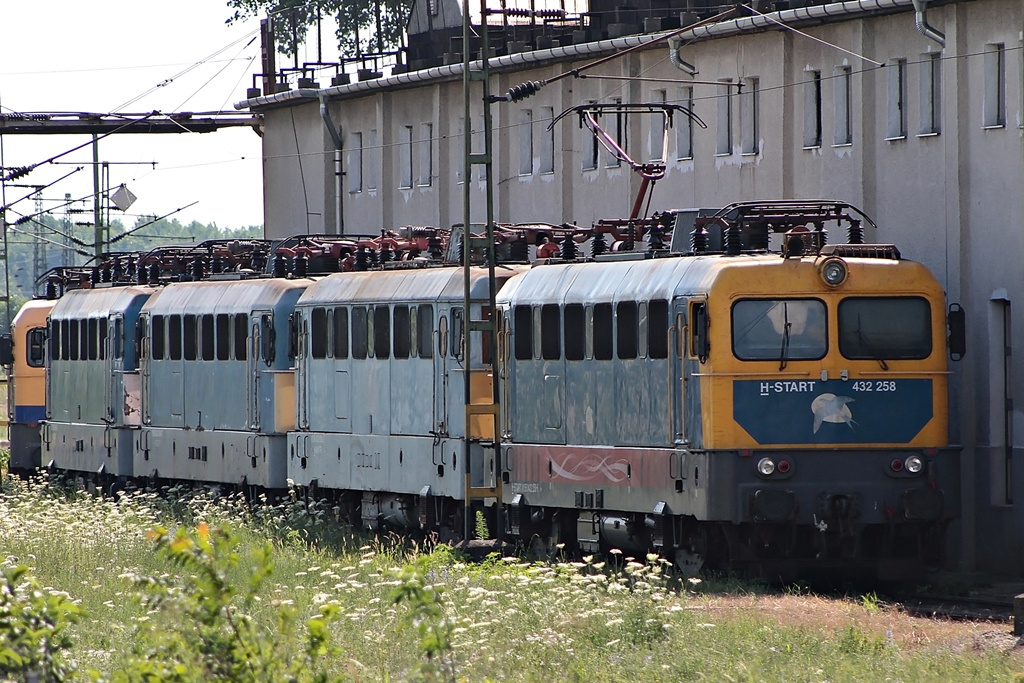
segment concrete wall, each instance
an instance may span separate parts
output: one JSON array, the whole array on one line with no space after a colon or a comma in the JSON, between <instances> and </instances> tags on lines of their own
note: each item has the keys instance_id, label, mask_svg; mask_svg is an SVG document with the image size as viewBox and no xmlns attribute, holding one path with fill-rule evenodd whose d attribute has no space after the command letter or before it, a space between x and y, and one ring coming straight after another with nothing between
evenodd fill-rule
<instances>
[{"instance_id":1,"label":"concrete wall","mask_svg":"<svg viewBox=\"0 0 1024 683\"><path fill-rule=\"evenodd\" d=\"M960 302L968 313L969 345L965 360L953 366L952 440L965 444L962 473L964 510L951 565L1019 572L1024 555L1024 459L1024 315L1019 310L1024 299L1024 147L1022 143L1022 45L1024 6L1017 0L973 0L928 9L928 21L947 36L944 49L915 30L912 11L799 27L813 39L790 31L766 31L697 42L684 47L681 57L698 67L697 81L731 80L758 83L757 148L744 150L740 95L732 95L731 146L719 150L724 111L718 86L699 84L670 64L664 44L637 52L586 72L618 80L564 78L522 102L493 105L495 205L498 222L579 222L627 215L640 181L623 165L613 166L602 152L596 168L587 169L593 143L571 115L554 127L553 172L544 172L541 146L551 114L588 101L648 101L662 96L677 102L682 88L693 87L694 111L709 125L693 129L693 158L680 159L672 134L666 178L655 186L652 209L721 205L738 200L825 197L846 200L862 207L880 226L868 239L898 244L906 257L925 262L945 284L950 302ZM462 83L441 81L330 101L330 111L348 146L354 133L363 133L363 188L353 193L343 177L344 230L363 233L404 225L447 225L462 221ZM336 231L333 147L314 99L266 111L265 160L266 229L269 237L304 231ZM586 59L491 75L496 94L522 81L547 79L591 62ZM938 127L930 132L922 122L922 77L936 52L940 58ZM629 151L641 162L653 157L651 118L630 116L624 133ZM815 70L821 74L821 143L805 145L808 81ZM890 134L893 60L905 60L904 97L905 135ZM850 141L836 139L837 72L849 68ZM992 46L1002 44L1004 125L986 125L994 92ZM430 183L420 182L420 134L430 124ZM412 187L401 187L408 149L405 126L413 127ZM473 171L473 221L483 219L483 184ZM532 163L524 165L522 128L532 119ZM483 109L477 101L471 118L476 129ZM345 149L345 174L352 174L350 149ZM377 130L377 148L370 150L370 130ZM609 117L601 123L614 132L617 124ZM376 174L376 189L367 187L370 174Z\"/></svg>"}]
</instances>

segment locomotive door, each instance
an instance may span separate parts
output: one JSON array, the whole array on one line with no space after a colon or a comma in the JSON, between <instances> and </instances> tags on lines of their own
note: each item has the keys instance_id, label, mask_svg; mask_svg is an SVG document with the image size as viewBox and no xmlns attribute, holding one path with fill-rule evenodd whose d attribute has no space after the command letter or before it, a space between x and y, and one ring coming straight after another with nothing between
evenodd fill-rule
<instances>
[{"instance_id":1,"label":"locomotive door","mask_svg":"<svg viewBox=\"0 0 1024 683\"><path fill-rule=\"evenodd\" d=\"M260 426L259 403L260 378L261 370L261 354L264 344L261 332L261 312L255 311L250 314L250 325L249 348L247 356L247 421L250 430L258 430Z\"/></svg>"},{"instance_id":2,"label":"locomotive door","mask_svg":"<svg viewBox=\"0 0 1024 683\"><path fill-rule=\"evenodd\" d=\"M102 352L105 358L104 364L107 388L107 402L106 411L107 419L120 423L117 409L119 402L123 404L123 392L121 388L123 372L123 363L121 359L119 335L123 332L123 314L118 313L113 315L108 320L100 319L100 325L108 325L106 333L101 331Z\"/></svg>"},{"instance_id":3,"label":"locomotive door","mask_svg":"<svg viewBox=\"0 0 1024 683\"><path fill-rule=\"evenodd\" d=\"M308 388L307 373L310 365L307 358L306 353L309 346L309 324L299 309L294 312L294 324L297 331L295 355L296 373L297 425L299 429L308 429L309 425L308 406Z\"/></svg>"},{"instance_id":4,"label":"locomotive door","mask_svg":"<svg viewBox=\"0 0 1024 683\"><path fill-rule=\"evenodd\" d=\"M674 299L672 307L672 325L670 329L670 369L671 433L672 440L677 444L685 443L686 437L685 423L683 418L686 393L686 371L685 367L687 354L686 332L687 328L687 299Z\"/></svg>"},{"instance_id":5,"label":"locomotive door","mask_svg":"<svg viewBox=\"0 0 1024 683\"><path fill-rule=\"evenodd\" d=\"M137 331L139 342L140 356L138 360L140 373L141 387L141 407L143 424L150 424L151 420L150 409L150 394L151 380L150 373L151 369L150 360L150 337L148 332L150 328L150 317L148 313L140 314Z\"/></svg>"}]
</instances>

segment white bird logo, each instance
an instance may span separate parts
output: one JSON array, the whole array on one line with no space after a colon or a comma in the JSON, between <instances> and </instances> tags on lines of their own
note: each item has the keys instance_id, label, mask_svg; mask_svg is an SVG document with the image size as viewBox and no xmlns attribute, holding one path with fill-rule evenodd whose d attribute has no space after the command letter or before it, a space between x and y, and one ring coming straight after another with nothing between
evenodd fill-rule
<instances>
[{"instance_id":1,"label":"white bird logo","mask_svg":"<svg viewBox=\"0 0 1024 683\"><path fill-rule=\"evenodd\" d=\"M816 397L811 404L811 409L814 416L814 422L813 433L818 432L822 422L841 424L848 424L852 430L854 422L851 411L847 404L853 402L855 399L830 393L825 393Z\"/></svg>"}]
</instances>

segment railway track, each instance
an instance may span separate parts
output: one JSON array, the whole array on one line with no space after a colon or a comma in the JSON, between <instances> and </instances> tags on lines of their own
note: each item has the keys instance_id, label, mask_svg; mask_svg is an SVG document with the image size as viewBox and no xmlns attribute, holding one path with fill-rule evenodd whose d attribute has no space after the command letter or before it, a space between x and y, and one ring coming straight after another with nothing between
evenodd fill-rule
<instances>
[{"instance_id":1,"label":"railway track","mask_svg":"<svg viewBox=\"0 0 1024 683\"><path fill-rule=\"evenodd\" d=\"M910 615L920 617L945 619L957 621L980 621L1005 624L1012 628L1013 624L1014 603L1012 597L951 596L938 594L916 594L912 595L899 595L894 598L894 603Z\"/></svg>"}]
</instances>

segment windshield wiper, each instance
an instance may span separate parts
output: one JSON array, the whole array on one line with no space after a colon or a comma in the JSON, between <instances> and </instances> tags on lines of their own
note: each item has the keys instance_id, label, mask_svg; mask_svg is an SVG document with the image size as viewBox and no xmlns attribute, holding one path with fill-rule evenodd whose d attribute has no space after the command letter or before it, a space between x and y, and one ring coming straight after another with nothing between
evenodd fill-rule
<instances>
[{"instance_id":1,"label":"windshield wiper","mask_svg":"<svg viewBox=\"0 0 1024 683\"><path fill-rule=\"evenodd\" d=\"M790 336L792 323L788 320L788 304L783 302L784 317L783 338L780 353L780 363L779 370L784 370L788 362L788 354L790 342Z\"/></svg>"},{"instance_id":2,"label":"windshield wiper","mask_svg":"<svg viewBox=\"0 0 1024 683\"><path fill-rule=\"evenodd\" d=\"M874 345L870 342L868 338L862 331L860 317L858 314L858 325L856 333L860 342L872 355L879 364L882 370L888 371L888 366L885 360L879 356L878 352Z\"/></svg>"}]
</instances>

